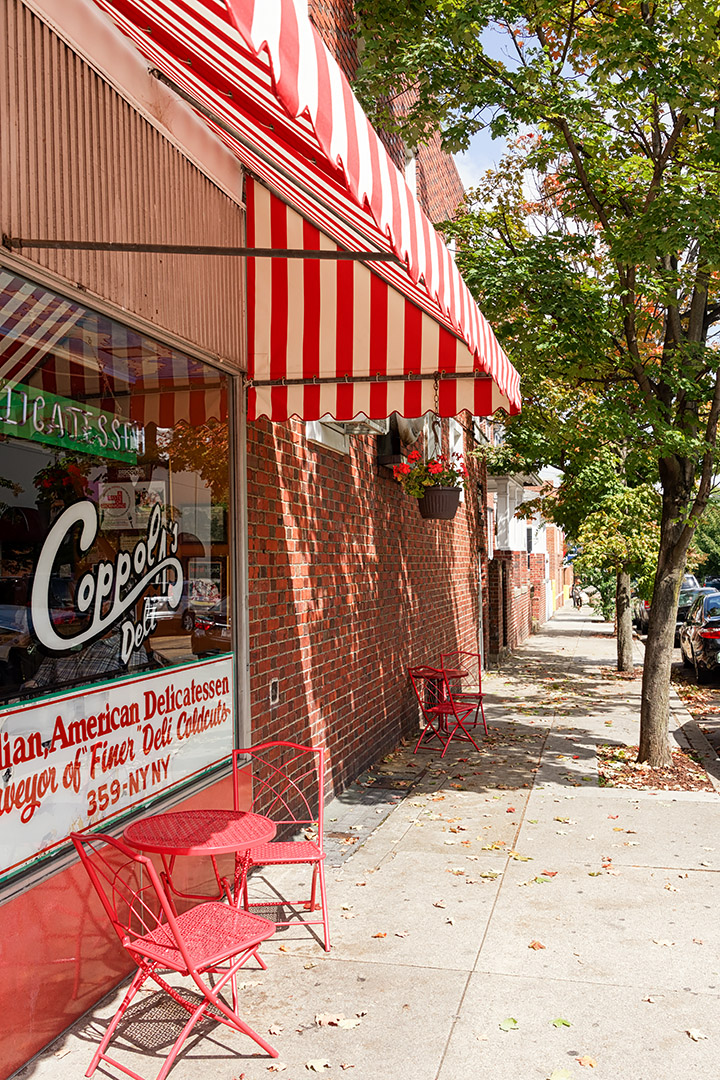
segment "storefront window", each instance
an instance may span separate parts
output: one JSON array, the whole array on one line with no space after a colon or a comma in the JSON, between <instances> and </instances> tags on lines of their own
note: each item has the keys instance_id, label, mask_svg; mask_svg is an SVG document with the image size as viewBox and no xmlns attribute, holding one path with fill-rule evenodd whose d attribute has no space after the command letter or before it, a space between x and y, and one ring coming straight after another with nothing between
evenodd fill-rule
<instances>
[{"instance_id":1,"label":"storefront window","mask_svg":"<svg viewBox=\"0 0 720 1080\"><path fill-rule=\"evenodd\" d=\"M62 844L71 828L104 820L163 792L221 760L232 748L232 600L228 377L213 368L4 270L0 270L0 793L0 819L12 823L10 861L0 868L14 869Z\"/></svg>"}]
</instances>

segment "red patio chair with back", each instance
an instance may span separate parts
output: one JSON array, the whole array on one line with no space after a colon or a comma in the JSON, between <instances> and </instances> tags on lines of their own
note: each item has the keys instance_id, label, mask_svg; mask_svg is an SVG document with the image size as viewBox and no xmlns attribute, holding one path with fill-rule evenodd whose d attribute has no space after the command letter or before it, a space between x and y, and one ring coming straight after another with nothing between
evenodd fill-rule
<instances>
[{"instance_id":1,"label":"red patio chair with back","mask_svg":"<svg viewBox=\"0 0 720 1080\"><path fill-rule=\"evenodd\" d=\"M279 903L269 905L269 901L249 901L247 876L243 872L242 901L246 910L271 907L280 908L281 917L275 919L275 926L287 926L299 921L306 925L323 925L323 947L329 952L330 943L324 867L325 854L323 846L324 814L324 772L325 752L322 747L306 746L284 741L274 741L234 751L233 762L234 804L236 809L246 809L241 804L241 773L250 767L252 775L252 810L270 818L277 827L278 839L250 849L247 869L271 866L307 864L313 868L309 899L292 900L279 896ZM312 913L317 909L318 886L322 919L305 918L299 908Z\"/></svg>"},{"instance_id":2,"label":"red patio chair with back","mask_svg":"<svg viewBox=\"0 0 720 1080\"><path fill-rule=\"evenodd\" d=\"M101 1061L138 1080L140 1075L105 1052L119 1024L139 990L150 979L188 1013L188 1018L157 1075L157 1080L165 1078L192 1029L202 1019L211 1019L250 1037L273 1059L279 1054L237 1015L237 971L253 957L263 969L267 967L257 952L261 943L274 934L275 926L268 920L221 902L205 902L177 915L149 858L139 854L119 840L103 834L71 833L71 838L114 929L138 969L85 1074L91 1076ZM164 976L168 972L189 978L202 996L185 996L182 987L170 985ZM232 1009L219 994L229 982L232 990Z\"/></svg>"},{"instance_id":3,"label":"red patio chair with back","mask_svg":"<svg viewBox=\"0 0 720 1080\"><path fill-rule=\"evenodd\" d=\"M422 744L437 741L444 747L440 757L444 756L453 738L469 741L475 748L480 750L468 729L475 725L478 706L477 702L460 702L454 697L448 677L448 672L440 668L423 666L408 669L411 681L421 712L424 726L414 750L415 754Z\"/></svg>"},{"instance_id":4,"label":"red patio chair with back","mask_svg":"<svg viewBox=\"0 0 720 1080\"><path fill-rule=\"evenodd\" d=\"M479 654L465 650L459 650L454 652L441 654L441 667L448 672L448 679L452 688L455 701L459 703L475 703L477 707L475 721L470 726L475 726L478 711L482 719L486 736L488 731L483 704L484 695L482 689L482 659Z\"/></svg>"}]
</instances>

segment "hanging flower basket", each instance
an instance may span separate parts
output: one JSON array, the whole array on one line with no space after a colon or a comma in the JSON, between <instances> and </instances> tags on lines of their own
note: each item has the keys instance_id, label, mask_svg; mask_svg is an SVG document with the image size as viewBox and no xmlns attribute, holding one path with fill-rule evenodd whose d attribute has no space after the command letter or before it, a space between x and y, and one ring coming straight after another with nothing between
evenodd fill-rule
<instances>
[{"instance_id":1,"label":"hanging flower basket","mask_svg":"<svg viewBox=\"0 0 720 1080\"><path fill-rule=\"evenodd\" d=\"M407 494L416 498L421 516L427 519L453 520L458 508L461 491L466 487L467 474L460 455L453 455L452 459L442 456L423 461L419 451L413 451L408 456L406 461L395 465L393 470L395 479L399 481Z\"/></svg>"},{"instance_id":2,"label":"hanging flower basket","mask_svg":"<svg viewBox=\"0 0 720 1080\"><path fill-rule=\"evenodd\" d=\"M456 487L447 487L431 486L426 488L424 496L418 499L418 506L421 517L428 519L450 520L454 518L459 505L461 489Z\"/></svg>"}]
</instances>

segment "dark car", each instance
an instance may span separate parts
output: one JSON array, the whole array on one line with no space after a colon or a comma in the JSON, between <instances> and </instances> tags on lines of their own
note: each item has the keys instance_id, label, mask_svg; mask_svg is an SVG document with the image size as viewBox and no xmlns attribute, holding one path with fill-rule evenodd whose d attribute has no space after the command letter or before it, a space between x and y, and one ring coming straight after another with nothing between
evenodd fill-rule
<instances>
[{"instance_id":1,"label":"dark car","mask_svg":"<svg viewBox=\"0 0 720 1080\"><path fill-rule=\"evenodd\" d=\"M675 647L678 647L680 643L680 632L684 624L694 602L699 595L710 594L719 591L716 587L708 586L710 587L695 588L681 591L678 600L678 606L676 618L675 639Z\"/></svg>"},{"instance_id":2,"label":"dark car","mask_svg":"<svg viewBox=\"0 0 720 1080\"><path fill-rule=\"evenodd\" d=\"M709 674L720 668L720 591L699 594L691 607L687 618L680 632L680 645L683 663L688 668L693 667L698 683L705 682Z\"/></svg>"},{"instance_id":3,"label":"dark car","mask_svg":"<svg viewBox=\"0 0 720 1080\"><path fill-rule=\"evenodd\" d=\"M633 622L639 633L648 634L651 603L636 596L632 601L632 614ZM681 584L681 594L700 589L700 584L696 576L689 573L684 573ZM678 631L676 627L675 645L678 645ZM677 622L683 620L678 615Z\"/></svg>"},{"instance_id":4,"label":"dark car","mask_svg":"<svg viewBox=\"0 0 720 1080\"><path fill-rule=\"evenodd\" d=\"M191 650L198 656L229 652L232 645L231 623L228 613L228 598L226 597L208 610L202 613L196 612L191 639Z\"/></svg>"}]
</instances>

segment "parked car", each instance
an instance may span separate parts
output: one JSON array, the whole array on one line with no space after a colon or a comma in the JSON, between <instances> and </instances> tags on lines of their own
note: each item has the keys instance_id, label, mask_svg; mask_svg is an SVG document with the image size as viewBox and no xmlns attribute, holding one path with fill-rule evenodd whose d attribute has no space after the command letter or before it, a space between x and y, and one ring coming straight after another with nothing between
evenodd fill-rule
<instances>
[{"instance_id":1,"label":"parked car","mask_svg":"<svg viewBox=\"0 0 720 1080\"><path fill-rule=\"evenodd\" d=\"M718 589L711 587L699 587L680 592L678 600L678 608L676 617L675 640L675 647L679 647L680 643L680 632L686 620L692 606L698 595L705 594L710 594L718 591Z\"/></svg>"},{"instance_id":2,"label":"parked car","mask_svg":"<svg viewBox=\"0 0 720 1080\"><path fill-rule=\"evenodd\" d=\"M633 622L639 633L647 633L649 620L650 602L635 595L632 599L632 616Z\"/></svg>"},{"instance_id":3,"label":"parked car","mask_svg":"<svg viewBox=\"0 0 720 1080\"><path fill-rule=\"evenodd\" d=\"M689 613L680 633L680 645L683 663L686 667L694 669L698 683L706 682L709 674L720 668L720 590L708 593L704 592L697 596L690 609Z\"/></svg>"},{"instance_id":4,"label":"parked car","mask_svg":"<svg viewBox=\"0 0 720 1080\"><path fill-rule=\"evenodd\" d=\"M647 634L649 626L649 618L651 606L650 601L642 599L636 596L632 601L632 616L633 622L639 633ZM696 576L692 574L684 573L681 584L681 594L688 591L700 589L700 584ZM676 630L676 647L678 643Z\"/></svg>"},{"instance_id":5,"label":"parked car","mask_svg":"<svg viewBox=\"0 0 720 1080\"><path fill-rule=\"evenodd\" d=\"M228 613L228 598L226 597L203 613L196 612L191 639L191 650L198 656L229 652L232 642L231 629L231 622Z\"/></svg>"}]
</instances>

